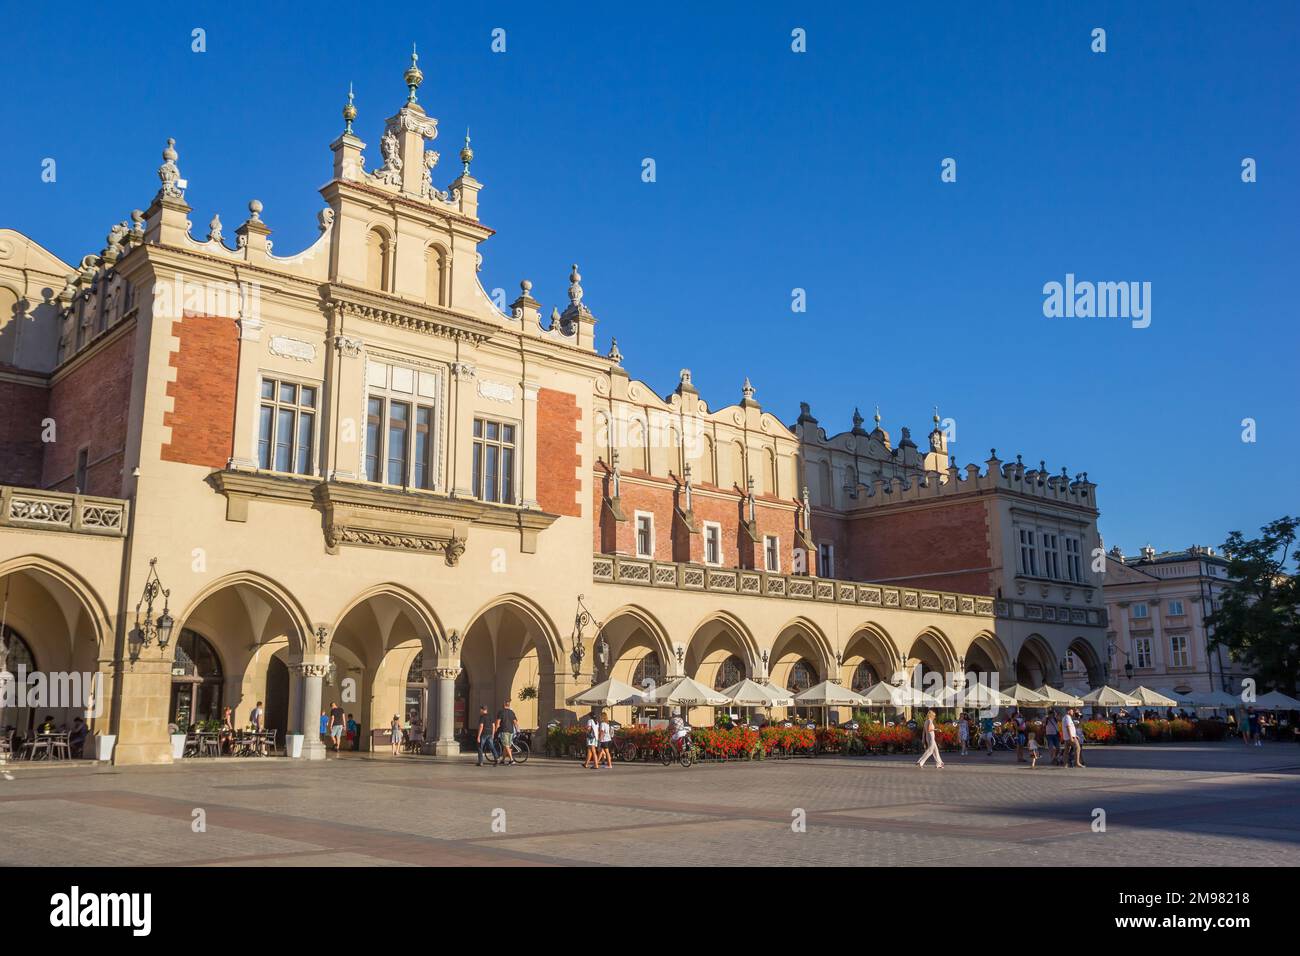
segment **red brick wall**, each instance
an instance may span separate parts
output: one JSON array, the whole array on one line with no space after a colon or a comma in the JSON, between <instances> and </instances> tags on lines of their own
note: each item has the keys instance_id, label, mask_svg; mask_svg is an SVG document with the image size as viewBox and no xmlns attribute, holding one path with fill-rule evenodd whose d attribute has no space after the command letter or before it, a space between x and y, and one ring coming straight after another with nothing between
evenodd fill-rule
<instances>
[{"instance_id":1,"label":"red brick wall","mask_svg":"<svg viewBox=\"0 0 1300 956\"><path fill-rule=\"evenodd\" d=\"M654 477L642 472L624 472L621 484L621 506L628 521L615 523L608 508L601 507L600 520L595 530L595 546L606 553L616 550L630 555L635 553L635 512L640 511L654 514L655 556L658 560L702 563L704 555L704 521L715 522L721 526L722 566L760 569L763 565L761 544L756 548L741 527L744 514L744 499L736 495L717 497L694 492L692 502L697 534L685 534L683 524L675 516L675 504L683 501L673 480ZM760 498L755 501L760 535L776 534L780 539L782 573L792 573L795 541L795 519L793 511L776 507ZM596 473L596 502L599 507L607 486L603 470Z\"/></svg>"},{"instance_id":2,"label":"red brick wall","mask_svg":"<svg viewBox=\"0 0 1300 956\"><path fill-rule=\"evenodd\" d=\"M538 502L544 512L565 516L581 517L582 509L578 496L580 492L581 442L581 412L574 394L542 387L538 390L537 429L537 482Z\"/></svg>"},{"instance_id":3,"label":"red brick wall","mask_svg":"<svg viewBox=\"0 0 1300 956\"><path fill-rule=\"evenodd\" d=\"M55 420L56 441L45 446L41 486L55 490L74 491L78 449L88 447L87 482L81 493L114 497L122 493L124 454L133 375L135 330L131 329L80 363L68 374L57 377L50 387L48 415Z\"/></svg>"},{"instance_id":4,"label":"red brick wall","mask_svg":"<svg viewBox=\"0 0 1300 956\"><path fill-rule=\"evenodd\" d=\"M161 449L162 460L223 469L232 455L240 342L236 322L232 318L185 313L182 320L173 322L172 333L179 341L178 351L171 354L169 364L177 369L176 380L167 384L167 394L174 399L173 410L164 414L164 425L171 427L171 439Z\"/></svg>"},{"instance_id":5,"label":"red brick wall","mask_svg":"<svg viewBox=\"0 0 1300 956\"><path fill-rule=\"evenodd\" d=\"M41 441L42 421L47 415L49 392L47 386L0 380L0 483L25 487L37 487L41 484L44 447Z\"/></svg>"},{"instance_id":6,"label":"red brick wall","mask_svg":"<svg viewBox=\"0 0 1300 956\"><path fill-rule=\"evenodd\" d=\"M837 576L869 581L892 581L926 588L992 595L995 587L991 565L990 546L985 502L970 500L880 514L869 514L848 523L848 548L843 554L837 547Z\"/></svg>"}]
</instances>

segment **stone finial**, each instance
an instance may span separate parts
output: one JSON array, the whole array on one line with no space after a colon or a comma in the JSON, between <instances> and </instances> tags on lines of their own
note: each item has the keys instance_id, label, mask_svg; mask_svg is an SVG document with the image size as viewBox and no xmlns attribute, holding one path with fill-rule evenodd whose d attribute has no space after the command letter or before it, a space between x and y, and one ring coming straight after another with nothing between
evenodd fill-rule
<instances>
[{"instance_id":1,"label":"stone finial","mask_svg":"<svg viewBox=\"0 0 1300 956\"><path fill-rule=\"evenodd\" d=\"M618 347L616 338L612 338L611 342L611 346L607 356L610 360L617 364L621 364L623 356Z\"/></svg>"},{"instance_id":2,"label":"stone finial","mask_svg":"<svg viewBox=\"0 0 1300 956\"><path fill-rule=\"evenodd\" d=\"M853 426L851 431L855 434L864 434L862 427L864 420L863 416L861 416L859 408L855 407L852 419Z\"/></svg>"},{"instance_id":3,"label":"stone finial","mask_svg":"<svg viewBox=\"0 0 1300 956\"><path fill-rule=\"evenodd\" d=\"M467 127L464 145L460 152L459 156L463 166L463 176L470 176L470 164L474 157L474 153L470 145L470 139L469 128Z\"/></svg>"},{"instance_id":4,"label":"stone finial","mask_svg":"<svg viewBox=\"0 0 1300 956\"><path fill-rule=\"evenodd\" d=\"M568 293L571 305L574 309L578 309L582 308L582 301L584 293L580 284L581 280L581 276L578 270L578 266L576 263L572 265L572 270L569 278L570 282Z\"/></svg>"},{"instance_id":5,"label":"stone finial","mask_svg":"<svg viewBox=\"0 0 1300 956\"><path fill-rule=\"evenodd\" d=\"M936 430L940 430L939 428L941 420L938 407L939 406L935 405L932 419L935 429Z\"/></svg>"},{"instance_id":6,"label":"stone finial","mask_svg":"<svg viewBox=\"0 0 1300 956\"><path fill-rule=\"evenodd\" d=\"M404 79L408 89L408 103L413 104L417 103L417 90L422 83L424 76L418 65L418 55L416 51L416 46L413 42L412 46L411 63L405 72Z\"/></svg>"},{"instance_id":7,"label":"stone finial","mask_svg":"<svg viewBox=\"0 0 1300 956\"><path fill-rule=\"evenodd\" d=\"M183 183L177 163L178 154L175 148L175 138L168 138L166 146L162 154L164 161L157 171L161 182L159 197L164 198L183 199Z\"/></svg>"},{"instance_id":8,"label":"stone finial","mask_svg":"<svg viewBox=\"0 0 1300 956\"><path fill-rule=\"evenodd\" d=\"M260 214L264 207L260 200L252 199L248 204L250 222L261 222Z\"/></svg>"},{"instance_id":9,"label":"stone finial","mask_svg":"<svg viewBox=\"0 0 1300 956\"><path fill-rule=\"evenodd\" d=\"M755 393L755 389L752 385L750 379L746 375L742 388L742 395L745 401L751 401Z\"/></svg>"},{"instance_id":10,"label":"stone finial","mask_svg":"<svg viewBox=\"0 0 1300 956\"><path fill-rule=\"evenodd\" d=\"M880 427L882 421L878 404L875 407L874 421L876 428Z\"/></svg>"},{"instance_id":11,"label":"stone finial","mask_svg":"<svg viewBox=\"0 0 1300 956\"><path fill-rule=\"evenodd\" d=\"M131 232L133 237L138 238L143 236L145 228L145 218L142 210L136 209L132 211L130 216L132 224Z\"/></svg>"},{"instance_id":12,"label":"stone finial","mask_svg":"<svg viewBox=\"0 0 1300 956\"><path fill-rule=\"evenodd\" d=\"M327 230L332 226L336 214L332 208L327 207L318 212L318 228L323 232Z\"/></svg>"},{"instance_id":13,"label":"stone finial","mask_svg":"<svg viewBox=\"0 0 1300 956\"><path fill-rule=\"evenodd\" d=\"M551 328L556 329L560 329L563 324L563 320L557 306L553 308L551 315Z\"/></svg>"},{"instance_id":14,"label":"stone finial","mask_svg":"<svg viewBox=\"0 0 1300 956\"><path fill-rule=\"evenodd\" d=\"M209 224L209 229L207 237L207 241L212 242L221 242L223 238L222 231L222 224L219 215L214 215Z\"/></svg>"},{"instance_id":15,"label":"stone finial","mask_svg":"<svg viewBox=\"0 0 1300 956\"><path fill-rule=\"evenodd\" d=\"M682 368L679 372L679 384L683 386L692 386L692 374L690 368Z\"/></svg>"},{"instance_id":16,"label":"stone finial","mask_svg":"<svg viewBox=\"0 0 1300 956\"><path fill-rule=\"evenodd\" d=\"M347 102L342 111L342 115L345 120L345 135L352 135L352 124L357 116L357 110L354 104L354 93L352 83L350 82Z\"/></svg>"}]
</instances>

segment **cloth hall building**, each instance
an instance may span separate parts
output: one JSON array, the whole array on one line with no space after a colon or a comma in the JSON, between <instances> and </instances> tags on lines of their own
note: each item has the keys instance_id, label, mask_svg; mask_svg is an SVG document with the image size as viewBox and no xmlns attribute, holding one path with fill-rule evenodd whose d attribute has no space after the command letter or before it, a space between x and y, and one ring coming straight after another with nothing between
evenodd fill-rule
<instances>
[{"instance_id":1,"label":"cloth hall building","mask_svg":"<svg viewBox=\"0 0 1300 956\"><path fill-rule=\"evenodd\" d=\"M467 141L453 182L437 188L436 120L419 103L420 72L414 59L372 162L346 108L313 244L292 253L275 248L259 201L229 236L215 215L203 236L193 228L203 184L184 181L179 144L166 143L156 196L110 229L103 249L70 266L18 231L0 228L0 596L7 670L103 675L91 731L116 737L117 763L169 762L168 724L218 718L228 705L241 722L263 700L268 727L305 735L304 757L323 756L315 726L335 699L367 729L386 727L394 714L421 714L433 752L452 753L467 719L510 698L525 727L575 716L565 699L609 674L630 683L685 674L716 687L747 676L796 690L827 679L858 688L924 671L997 673L1002 683L1096 685L1105 678L1106 609L1093 555L1099 552L1095 483L1013 461L952 462L938 417L923 446L854 415L847 430L823 427L806 405L792 424L763 407L747 380L732 403L708 404L685 369L667 395L628 374L615 345L603 345L574 265L565 309L545 315L525 279L508 311L497 307L479 282L490 245ZM24 728L41 713L10 705L0 723Z\"/></svg>"}]
</instances>

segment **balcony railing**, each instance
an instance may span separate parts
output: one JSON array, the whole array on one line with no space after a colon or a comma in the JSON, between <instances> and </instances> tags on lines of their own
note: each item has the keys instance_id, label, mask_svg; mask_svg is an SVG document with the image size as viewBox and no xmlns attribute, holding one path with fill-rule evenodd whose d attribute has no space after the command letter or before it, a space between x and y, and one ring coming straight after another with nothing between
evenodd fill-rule
<instances>
[{"instance_id":1,"label":"balcony railing","mask_svg":"<svg viewBox=\"0 0 1300 956\"><path fill-rule=\"evenodd\" d=\"M126 500L6 486L0 486L0 527L48 530L97 535L108 537L124 537L127 523L128 504Z\"/></svg>"},{"instance_id":2,"label":"balcony railing","mask_svg":"<svg viewBox=\"0 0 1300 956\"><path fill-rule=\"evenodd\" d=\"M598 582L692 591L703 591L907 610L993 617L995 610L993 597L904 588L813 577L632 558L614 555L594 555L593 560L593 579Z\"/></svg>"}]
</instances>

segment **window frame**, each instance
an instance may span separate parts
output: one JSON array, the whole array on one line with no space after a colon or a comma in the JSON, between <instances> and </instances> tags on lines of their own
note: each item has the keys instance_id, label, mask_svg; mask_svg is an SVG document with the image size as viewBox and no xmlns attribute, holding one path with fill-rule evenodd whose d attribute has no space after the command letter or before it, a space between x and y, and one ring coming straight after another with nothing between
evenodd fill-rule
<instances>
[{"instance_id":1,"label":"window frame","mask_svg":"<svg viewBox=\"0 0 1300 956\"><path fill-rule=\"evenodd\" d=\"M443 399L442 376L439 371L397 358L369 357L366 365L361 438L361 470L364 481L383 487L422 492L441 491L441 447ZM407 406L408 414L405 426L403 479L400 484L388 481L391 451L392 407L394 403ZM428 484L421 486L416 479L418 463L416 452L419 435L420 412L428 412L428 445L424 467ZM393 387L393 372L398 369L411 374L411 389L407 392ZM420 374L429 375L433 379L432 396L420 393ZM376 442L372 456L372 402L378 402ZM385 367L383 386L371 382L371 368Z\"/></svg>"},{"instance_id":2,"label":"window frame","mask_svg":"<svg viewBox=\"0 0 1300 956\"><path fill-rule=\"evenodd\" d=\"M703 528L704 537L703 560L706 565L717 567L721 567L723 563L722 532L721 523L714 521L703 521ZM710 532L716 532L717 555L715 560L709 560L709 536Z\"/></svg>"},{"instance_id":3,"label":"window frame","mask_svg":"<svg viewBox=\"0 0 1300 956\"><path fill-rule=\"evenodd\" d=\"M835 551L833 542L818 542L817 562L817 577L834 578L835 560Z\"/></svg>"},{"instance_id":4,"label":"window frame","mask_svg":"<svg viewBox=\"0 0 1300 956\"><path fill-rule=\"evenodd\" d=\"M512 506L519 506L522 494L521 479L522 423L515 419L476 413L471 420L471 490L476 500L489 504ZM498 462L496 474L496 488L498 495L495 499L484 496L482 484L488 480L485 467L488 448L496 448L498 452ZM508 443L501 435L505 426L513 429L513 437ZM496 425L499 438L487 438L488 425ZM510 495L508 499L501 491L508 472ZM509 451L510 464L508 469L501 465L505 450ZM476 434L475 429L482 424L482 434Z\"/></svg>"},{"instance_id":5,"label":"window frame","mask_svg":"<svg viewBox=\"0 0 1300 956\"><path fill-rule=\"evenodd\" d=\"M257 419L256 433L258 470L274 474L314 477L319 475L319 453L320 431L323 397L323 384L315 380L309 380L268 370L259 370L258 378ZM291 438L289 444L290 466L288 470L276 468L276 453L281 417L281 412L292 411ZM300 435L301 421L304 414L309 414L312 421L304 471L297 468L301 452ZM281 399L281 390L286 385L294 387L295 401L291 404ZM264 443L263 437L263 415L268 409L271 413L270 430ZM312 406L302 404L303 388L313 389L315 396ZM265 384L272 383L272 395L269 399L264 393ZM266 446L265 464L263 460L263 444Z\"/></svg>"},{"instance_id":6,"label":"window frame","mask_svg":"<svg viewBox=\"0 0 1300 956\"><path fill-rule=\"evenodd\" d=\"M636 510L634 514L634 550L636 557L653 560L655 555L655 517L653 512ZM648 531L649 551L643 551L641 545L642 518L648 519Z\"/></svg>"},{"instance_id":7,"label":"window frame","mask_svg":"<svg viewBox=\"0 0 1300 956\"><path fill-rule=\"evenodd\" d=\"M764 535L764 570L769 573L781 574L780 536L775 535Z\"/></svg>"},{"instance_id":8,"label":"window frame","mask_svg":"<svg viewBox=\"0 0 1300 956\"><path fill-rule=\"evenodd\" d=\"M1169 638L1170 644L1170 667L1187 667L1191 665L1190 642L1187 634L1170 634Z\"/></svg>"}]
</instances>

